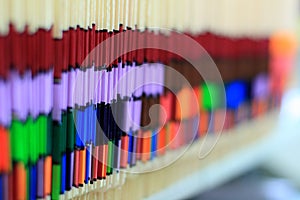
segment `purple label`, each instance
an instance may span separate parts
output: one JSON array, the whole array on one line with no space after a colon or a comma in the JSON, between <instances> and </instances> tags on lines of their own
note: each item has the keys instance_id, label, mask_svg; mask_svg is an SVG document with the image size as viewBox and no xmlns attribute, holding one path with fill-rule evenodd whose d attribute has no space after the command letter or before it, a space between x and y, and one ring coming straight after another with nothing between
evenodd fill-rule
<instances>
[{"instance_id":1,"label":"purple label","mask_svg":"<svg viewBox=\"0 0 300 200\"><path fill-rule=\"evenodd\" d=\"M76 85L74 93L76 94L76 98L78 102L78 105L82 106L83 104L84 106L84 74L82 70L78 69L77 74L76 82L75 85Z\"/></svg>"},{"instance_id":2,"label":"purple label","mask_svg":"<svg viewBox=\"0 0 300 200\"><path fill-rule=\"evenodd\" d=\"M127 65L126 67L126 64L123 68L122 66L120 73L121 71L120 76L120 82L118 83L120 92L121 98L124 98L126 95L126 91L125 93L126 89L126 80L124 76L125 76L126 72Z\"/></svg>"},{"instance_id":3,"label":"purple label","mask_svg":"<svg viewBox=\"0 0 300 200\"><path fill-rule=\"evenodd\" d=\"M160 68L160 64L158 63L157 63L155 64L154 65L154 70L153 72L155 84L154 85L155 88L153 92L155 95L160 93L161 82L160 81L160 73L159 75L160 71L159 72Z\"/></svg>"},{"instance_id":4,"label":"purple label","mask_svg":"<svg viewBox=\"0 0 300 200\"><path fill-rule=\"evenodd\" d=\"M69 177L70 179L70 183L73 183L73 179L74 167L74 153L72 150L70 158L70 164L71 164L70 168L70 172L71 176Z\"/></svg>"},{"instance_id":5,"label":"purple label","mask_svg":"<svg viewBox=\"0 0 300 200\"><path fill-rule=\"evenodd\" d=\"M134 83L132 84L134 85L133 88L134 86L133 96L136 96L137 95L137 91L138 87L137 89L138 84L136 79L137 79L138 68L136 65L133 69L133 73L134 79L133 78Z\"/></svg>"},{"instance_id":6,"label":"purple label","mask_svg":"<svg viewBox=\"0 0 300 200\"><path fill-rule=\"evenodd\" d=\"M117 94L120 94L122 98L121 92L122 88L122 87L121 83L122 84L120 81L122 77L123 73L122 65L121 65L119 66L118 67L118 80L117 85L118 83L117 90Z\"/></svg>"},{"instance_id":7,"label":"purple label","mask_svg":"<svg viewBox=\"0 0 300 200\"><path fill-rule=\"evenodd\" d=\"M39 96L39 111L42 113L46 113L46 107L45 103L46 93L48 92L45 85L46 85L47 77L46 79L46 74L42 73L40 74L36 77L37 79L37 83L39 86L38 90Z\"/></svg>"},{"instance_id":8,"label":"purple label","mask_svg":"<svg viewBox=\"0 0 300 200\"><path fill-rule=\"evenodd\" d=\"M96 76L97 74L94 67L92 69L91 67L90 74L90 80L91 78L90 85L90 99L93 103L95 102L94 99L95 93L94 95L96 84L96 80L97 76Z\"/></svg>"},{"instance_id":9,"label":"purple label","mask_svg":"<svg viewBox=\"0 0 300 200\"><path fill-rule=\"evenodd\" d=\"M135 62L133 62L133 66L129 68L128 75L129 87L127 91L127 96L131 97L134 93L135 89L135 71L136 67Z\"/></svg>"},{"instance_id":10,"label":"purple label","mask_svg":"<svg viewBox=\"0 0 300 200\"><path fill-rule=\"evenodd\" d=\"M98 77L99 71L97 71L94 67L92 73L93 78L92 87L91 85L92 89L91 93L92 97L92 100L94 104L97 103L98 103L98 94L97 90L99 81L98 82Z\"/></svg>"},{"instance_id":11,"label":"purple label","mask_svg":"<svg viewBox=\"0 0 300 200\"><path fill-rule=\"evenodd\" d=\"M163 94L164 86L164 65L162 64L158 64L158 75L159 79L158 81L160 85L158 87L158 92L159 94Z\"/></svg>"},{"instance_id":12,"label":"purple label","mask_svg":"<svg viewBox=\"0 0 300 200\"><path fill-rule=\"evenodd\" d=\"M98 93L99 83L98 77L99 75L99 71L95 71L94 74L94 78L93 93L93 102L97 104L98 102L99 104L99 100L98 96L99 97Z\"/></svg>"},{"instance_id":13,"label":"purple label","mask_svg":"<svg viewBox=\"0 0 300 200\"><path fill-rule=\"evenodd\" d=\"M107 79L107 88L106 92L107 90L107 95L106 102L109 103L110 103L111 99L111 86L110 88L111 84L111 72L106 72L107 76L106 75Z\"/></svg>"},{"instance_id":14,"label":"purple label","mask_svg":"<svg viewBox=\"0 0 300 200\"><path fill-rule=\"evenodd\" d=\"M117 82L116 82L117 84L120 80L120 76L122 72L121 73L122 67L122 63L120 63L122 62L118 63L117 74Z\"/></svg>"},{"instance_id":15,"label":"purple label","mask_svg":"<svg viewBox=\"0 0 300 200\"><path fill-rule=\"evenodd\" d=\"M91 88L93 80L92 74L91 72L92 68L88 68L86 72L87 74L87 102L91 102L92 98L92 86Z\"/></svg>"},{"instance_id":16,"label":"purple label","mask_svg":"<svg viewBox=\"0 0 300 200\"><path fill-rule=\"evenodd\" d=\"M39 113L41 110L39 109L40 107L39 103L40 105L39 97L40 99L39 88L39 80L38 75L31 80L29 79L27 80L28 84L29 95L30 103L30 112L32 116L34 119L38 117Z\"/></svg>"},{"instance_id":17,"label":"purple label","mask_svg":"<svg viewBox=\"0 0 300 200\"><path fill-rule=\"evenodd\" d=\"M63 110L67 110L68 100L68 74L67 72L63 73L62 73L61 77L62 93L62 105L61 105Z\"/></svg>"},{"instance_id":18,"label":"purple label","mask_svg":"<svg viewBox=\"0 0 300 200\"><path fill-rule=\"evenodd\" d=\"M130 88L131 80L129 80L128 75L129 77L130 69L131 67L127 65L126 65L124 77L123 78L125 79L126 83L124 90L125 94L124 92L124 96L129 97L129 92Z\"/></svg>"},{"instance_id":19,"label":"purple label","mask_svg":"<svg viewBox=\"0 0 300 200\"><path fill-rule=\"evenodd\" d=\"M72 93L74 99L74 103L79 105L83 105L83 103L81 102L83 102L82 98L83 94L83 74L81 70L80 69L76 69L75 81L74 86L74 90L73 95Z\"/></svg>"},{"instance_id":20,"label":"purple label","mask_svg":"<svg viewBox=\"0 0 300 200\"><path fill-rule=\"evenodd\" d=\"M46 78L45 73L40 73L42 74L38 74L36 77L37 81L36 79L38 86L38 91L37 91L39 96L39 100L38 98L39 104L38 102L39 107L38 109L40 113L45 113L44 111L45 109L45 105L44 103L45 93L47 91L43 91L42 87L43 89L45 84Z\"/></svg>"},{"instance_id":21,"label":"purple label","mask_svg":"<svg viewBox=\"0 0 300 200\"><path fill-rule=\"evenodd\" d=\"M144 84L143 86L144 78L144 67L145 65L144 64L141 66L136 67L135 72L135 89L134 96L139 97L141 97L144 89Z\"/></svg>"},{"instance_id":22,"label":"purple label","mask_svg":"<svg viewBox=\"0 0 300 200\"><path fill-rule=\"evenodd\" d=\"M118 67L118 76L116 84L116 88L114 89L116 89L116 93L120 95L121 95L122 84L121 79L122 74L123 70L121 66L119 69Z\"/></svg>"},{"instance_id":23,"label":"purple label","mask_svg":"<svg viewBox=\"0 0 300 200\"><path fill-rule=\"evenodd\" d=\"M61 84L54 84L54 88L53 86L54 91L53 106L52 118L55 120L60 121L61 119L62 99L61 101L62 93L62 88Z\"/></svg>"},{"instance_id":24,"label":"purple label","mask_svg":"<svg viewBox=\"0 0 300 200\"><path fill-rule=\"evenodd\" d=\"M76 91L79 96L80 103L79 104L80 106L84 106L85 102L85 73L81 70L79 68L79 72L81 77L81 81L79 82L80 88L80 90L78 91Z\"/></svg>"},{"instance_id":25,"label":"purple label","mask_svg":"<svg viewBox=\"0 0 300 200\"><path fill-rule=\"evenodd\" d=\"M108 81L107 72L105 71L102 72L101 81L101 101L107 103L107 98L109 97L107 97Z\"/></svg>"},{"instance_id":26,"label":"purple label","mask_svg":"<svg viewBox=\"0 0 300 200\"><path fill-rule=\"evenodd\" d=\"M43 159L39 159L37 163L37 197L43 197L44 195L44 161Z\"/></svg>"},{"instance_id":27,"label":"purple label","mask_svg":"<svg viewBox=\"0 0 300 200\"><path fill-rule=\"evenodd\" d=\"M23 95L22 95L25 101L26 101L23 106L26 114L24 114L25 120L27 117L30 113L30 108L32 104L34 104L33 100L32 99L32 91L31 84L32 82L31 77L31 73L28 71L26 71L23 78L22 79L23 85L22 83L23 90L22 88Z\"/></svg>"},{"instance_id":28,"label":"purple label","mask_svg":"<svg viewBox=\"0 0 300 200\"><path fill-rule=\"evenodd\" d=\"M114 75L113 71L108 72L109 74L109 94L108 92L109 98L108 96L109 104L113 99L113 87Z\"/></svg>"},{"instance_id":29,"label":"purple label","mask_svg":"<svg viewBox=\"0 0 300 200\"><path fill-rule=\"evenodd\" d=\"M96 82L97 86L95 90L96 97L96 101L97 103L101 103L101 79L102 71L97 71L97 77Z\"/></svg>"},{"instance_id":30,"label":"purple label","mask_svg":"<svg viewBox=\"0 0 300 200\"><path fill-rule=\"evenodd\" d=\"M130 75L132 68L131 66L127 66L126 71L125 78L126 82L125 95L126 97L130 97L131 96L132 86L132 81L134 81L134 80L130 78Z\"/></svg>"},{"instance_id":31,"label":"purple label","mask_svg":"<svg viewBox=\"0 0 300 200\"><path fill-rule=\"evenodd\" d=\"M107 97L106 102L109 103L110 103L111 99L111 89L112 81L111 83L112 77L111 79L112 75L111 77L112 73L111 72L107 72L106 71L108 80L107 91Z\"/></svg>"},{"instance_id":32,"label":"purple label","mask_svg":"<svg viewBox=\"0 0 300 200\"><path fill-rule=\"evenodd\" d=\"M44 86L41 90L45 90L45 97L43 103L44 101L45 107L45 113L50 113L53 107L53 71L51 70L45 75L46 79Z\"/></svg>"},{"instance_id":33,"label":"purple label","mask_svg":"<svg viewBox=\"0 0 300 200\"><path fill-rule=\"evenodd\" d=\"M112 88L113 92L112 95L113 93L113 99L117 99L117 89L116 87L118 83L118 70L117 68L113 68L112 70L113 74L113 84Z\"/></svg>"},{"instance_id":34,"label":"purple label","mask_svg":"<svg viewBox=\"0 0 300 200\"><path fill-rule=\"evenodd\" d=\"M150 84L150 88L151 88L149 92L151 93L149 94L155 94L156 92L155 93L156 81L157 75L155 74L155 70L156 68L154 63L152 63L149 65L150 77L149 76L150 81L149 79Z\"/></svg>"},{"instance_id":35,"label":"purple label","mask_svg":"<svg viewBox=\"0 0 300 200\"><path fill-rule=\"evenodd\" d=\"M103 92L104 84L103 86L104 82L104 73L106 73L102 70L100 71L99 80L100 88L98 89L99 99L100 97L99 101L102 102L104 102L104 98L105 100Z\"/></svg>"},{"instance_id":36,"label":"purple label","mask_svg":"<svg viewBox=\"0 0 300 200\"><path fill-rule=\"evenodd\" d=\"M133 117L132 115L133 123L133 131L136 131L140 129L141 115L142 105L142 101L140 100L136 100L138 101L132 101L134 102Z\"/></svg>"},{"instance_id":37,"label":"purple label","mask_svg":"<svg viewBox=\"0 0 300 200\"><path fill-rule=\"evenodd\" d=\"M255 79L253 83L252 95L253 95L255 99L264 99L268 98L269 94L269 83L268 76L264 74L259 74Z\"/></svg>"},{"instance_id":38,"label":"purple label","mask_svg":"<svg viewBox=\"0 0 300 200\"><path fill-rule=\"evenodd\" d=\"M89 91L88 84L89 80L87 79L89 78L88 75L88 71L87 69L84 73L83 71L84 77L84 84L83 89L84 87L83 93L84 97L83 95L83 104L82 104L83 106L87 104L85 103L88 103L89 99L88 92Z\"/></svg>"},{"instance_id":39,"label":"purple label","mask_svg":"<svg viewBox=\"0 0 300 200\"><path fill-rule=\"evenodd\" d=\"M0 95L1 99L0 108L0 121L1 125L8 126L10 126L9 125L11 121L11 115L12 117L11 108L11 99L9 82L5 82L2 80L0 80Z\"/></svg>"},{"instance_id":40,"label":"purple label","mask_svg":"<svg viewBox=\"0 0 300 200\"><path fill-rule=\"evenodd\" d=\"M75 72L72 68L71 71L68 72L68 99L67 106L73 108L74 106L73 92L75 83Z\"/></svg>"},{"instance_id":41,"label":"purple label","mask_svg":"<svg viewBox=\"0 0 300 200\"><path fill-rule=\"evenodd\" d=\"M128 84L128 80L126 78L128 67L126 64L123 69L122 67L123 71L121 85L122 89L121 93L123 98L126 97L127 93Z\"/></svg>"},{"instance_id":42,"label":"purple label","mask_svg":"<svg viewBox=\"0 0 300 200\"><path fill-rule=\"evenodd\" d=\"M18 118L18 119L26 121L27 113L25 106L28 106L27 96L23 96L26 91L25 87L26 85L15 70L10 73L11 88L12 100L12 109Z\"/></svg>"}]
</instances>

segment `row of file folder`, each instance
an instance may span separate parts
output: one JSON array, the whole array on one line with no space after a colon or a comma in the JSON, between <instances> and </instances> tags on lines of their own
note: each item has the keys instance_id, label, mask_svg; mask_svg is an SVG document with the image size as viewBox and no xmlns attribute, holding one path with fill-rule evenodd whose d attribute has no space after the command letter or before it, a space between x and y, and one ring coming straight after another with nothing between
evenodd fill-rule
<instances>
[{"instance_id":1,"label":"row of file folder","mask_svg":"<svg viewBox=\"0 0 300 200\"><path fill-rule=\"evenodd\" d=\"M155 49L147 49L119 57L116 62L96 64L92 59L88 66L79 65L80 61L76 61L78 53L82 48L73 49L71 36L58 41L48 36L49 41L38 39L41 35L51 35L45 31L37 32L35 36L28 36L16 33L12 30L12 36L7 36L11 41L19 37L36 37L35 47L35 51L44 54L52 51L52 59L41 56L33 66L26 64L31 53L19 49L20 56L11 54L11 60L7 59L7 67L2 68L2 78L0 86L1 95L7 99L1 103L2 136L6 142L5 155L1 157L2 185L8 185L12 181L17 184L12 187L2 187L2 199L12 195L16 198L41 198L51 194L54 200L66 191L107 177L123 168L135 166L137 162L149 162L167 151L179 148L195 139L224 128L231 128L238 122L263 113L279 103L268 86L269 82L268 69L268 40L234 39L208 33L196 37L210 45L212 40L222 41L230 46L238 48L244 43L248 45L244 51L233 51L214 52L212 46L206 46L214 58L225 81L226 105L221 92L221 86L213 82L204 82L200 76L193 76L196 72L191 64L178 56L166 54L150 58L146 55L158 54ZM192 86L192 90L173 77L164 69L167 64L188 79ZM114 96L113 87L128 73L134 74L124 79L121 89ZM225 126L220 125L219 114L227 107ZM158 108L153 109L151 119L149 115L150 107L159 103L165 108L164 113ZM30 44L22 43L18 47L12 46L12 52L18 48L27 49ZM194 93L197 97L199 110L195 109L195 102L190 102ZM71 30L69 34L79 38L80 30ZM164 85L174 85L175 91L169 91ZM131 93L136 83L144 86ZM2 50L7 40L2 38ZM151 80L158 84L144 84ZM45 42L50 49L43 50ZM196 121L198 113L200 113L200 122ZM90 36L92 31L82 33ZM139 63L135 57L142 57ZM24 63L19 68L17 62ZM91 48L97 45L94 38L95 43ZM77 81L78 86L74 89ZM209 126L211 120L213 125Z\"/></svg>"}]
</instances>

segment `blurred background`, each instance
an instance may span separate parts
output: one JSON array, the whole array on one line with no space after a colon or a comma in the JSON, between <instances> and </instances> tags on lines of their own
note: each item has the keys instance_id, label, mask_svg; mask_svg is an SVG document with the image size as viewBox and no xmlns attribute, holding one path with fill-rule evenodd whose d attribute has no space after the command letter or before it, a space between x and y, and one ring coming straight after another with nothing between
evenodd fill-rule
<instances>
[{"instance_id":1,"label":"blurred background","mask_svg":"<svg viewBox=\"0 0 300 200\"><path fill-rule=\"evenodd\" d=\"M257 163L250 169L241 174L236 176L231 180L216 187L189 197L191 199L224 200L241 199L248 200L252 199L263 200L300 200L300 161L299 157L300 153L300 54L299 49L300 27L300 19L298 15L298 22L294 32L297 38L297 55L293 70L293 74L290 79L288 87L284 94L283 100L277 124L274 128L275 137L270 144L265 144L270 150L266 157Z\"/></svg>"}]
</instances>

